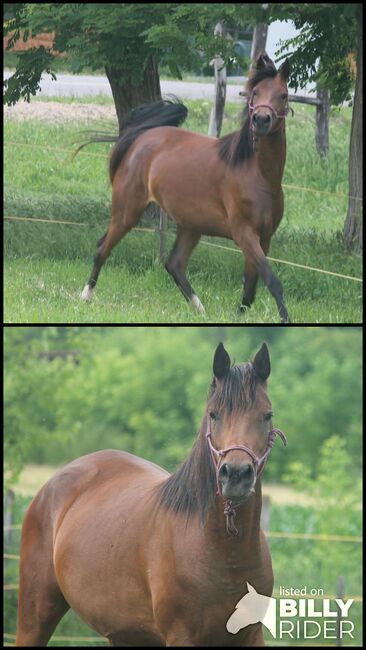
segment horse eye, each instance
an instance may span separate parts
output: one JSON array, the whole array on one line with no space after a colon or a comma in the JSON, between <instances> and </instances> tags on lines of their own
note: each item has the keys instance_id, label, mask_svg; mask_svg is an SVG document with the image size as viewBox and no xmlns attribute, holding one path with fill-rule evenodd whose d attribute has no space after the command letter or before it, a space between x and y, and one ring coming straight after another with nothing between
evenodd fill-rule
<instances>
[{"instance_id":1,"label":"horse eye","mask_svg":"<svg viewBox=\"0 0 366 650\"><path fill-rule=\"evenodd\" d=\"M282 95L281 99L283 100L287 100L288 96L289 95L285 94L283 95Z\"/></svg>"},{"instance_id":2,"label":"horse eye","mask_svg":"<svg viewBox=\"0 0 366 650\"><path fill-rule=\"evenodd\" d=\"M270 412L264 415L264 417L265 421L270 421L273 416L273 414L274 413Z\"/></svg>"},{"instance_id":3,"label":"horse eye","mask_svg":"<svg viewBox=\"0 0 366 650\"><path fill-rule=\"evenodd\" d=\"M218 418L218 416L216 412L210 411L209 415L212 420L217 420Z\"/></svg>"}]
</instances>

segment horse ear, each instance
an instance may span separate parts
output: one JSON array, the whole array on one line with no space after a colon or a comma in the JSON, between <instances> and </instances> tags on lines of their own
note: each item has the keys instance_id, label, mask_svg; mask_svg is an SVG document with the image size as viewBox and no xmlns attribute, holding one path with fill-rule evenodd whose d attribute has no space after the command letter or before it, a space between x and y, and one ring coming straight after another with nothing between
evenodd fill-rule
<instances>
[{"instance_id":1,"label":"horse ear","mask_svg":"<svg viewBox=\"0 0 366 650\"><path fill-rule=\"evenodd\" d=\"M271 370L269 353L267 345L264 342L262 346L257 353L254 359L253 364L254 369L257 375L262 382L266 381L269 375Z\"/></svg>"},{"instance_id":2,"label":"horse ear","mask_svg":"<svg viewBox=\"0 0 366 650\"><path fill-rule=\"evenodd\" d=\"M256 69L259 70L268 67L276 68L273 62L269 57L266 52L262 52L257 59L256 65Z\"/></svg>"},{"instance_id":3,"label":"horse ear","mask_svg":"<svg viewBox=\"0 0 366 650\"><path fill-rule=\"evenodd\" d=\"M289 61L287 58L281 65L278 71L282 79L286 82L288 82L290 74L290 66Z\"/></svg>"},{"instance_id":4,"label":"horse ear","mask_svg":"<svg viewBox=\"0 0 366 650\"><path fill-rule=\"evenodd\" d=\"M220 342L215 352L213 364L213 369L214 377L219 380L224 378L227 374L229 372L231 363L230 358L224 347L222 343Z\"/></svg>"}]
</instances>

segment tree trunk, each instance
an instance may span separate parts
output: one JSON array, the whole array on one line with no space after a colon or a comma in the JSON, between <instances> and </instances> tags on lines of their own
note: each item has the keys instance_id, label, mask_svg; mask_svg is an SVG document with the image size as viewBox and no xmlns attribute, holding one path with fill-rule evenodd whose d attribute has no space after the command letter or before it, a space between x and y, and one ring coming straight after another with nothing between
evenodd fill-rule
<instances>
[{"instance_id":1,"label":"tree trunk","mask_svg":"<svg viewBox=\"0 0 366 650\"><path fill-rule=\"evenodd\" d=\"M142 104L155 102L161 99L161 95L160 82L157 65L153 57L151 57L144 71L143 79L140 85L133 85L131 81L120 82L120 72L114 68L110 67L106 67L106 73L111 87L116 109L120 134L126 116L133 108Z\"/></svg>"},{"instance_id":2,"label":"tree trunk","mask_svg":"<svg viewBox=\"0 0 366 650\"><path fill-rule=\"evenodd\" d=\"M349 170L349 196L348 211L344 226L343 237L346 248L349 250L360 252L362 251L362 143L363 132L362 125L362 99L363 87L362 76L363 72L362 68L363 64L362 59L362 7L360 7L359 31L357 65L357 72L352 121L350 145Z\"/></svg>"},{"instance_id":3,"label":"tree trunk","mask_svg":"<svg viewBox=\"0 0 366 650\"><path fill-rule=\"evenodd\" d=\"M329 147L329 112L330 108L329 99L329 93L328 89L320 87L317 83L317 97L322 103L316 106L316 148L318 153L321 157L325 157L328 155Z\"/></svg>"}]
</instances>

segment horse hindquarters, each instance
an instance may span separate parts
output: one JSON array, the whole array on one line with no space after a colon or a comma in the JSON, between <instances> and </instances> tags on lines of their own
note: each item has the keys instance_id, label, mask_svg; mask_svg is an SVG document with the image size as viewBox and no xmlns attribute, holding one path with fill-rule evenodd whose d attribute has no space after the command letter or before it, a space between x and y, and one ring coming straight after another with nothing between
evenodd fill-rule
<instances>
[{"instance_id":1,"label":"horse hindquarters","mask_svg":"<svg viewBox=\"0 0 366 650\"><path fill-rule=\"evenodd\" d=\"M16 640L16 646L46 646L58 623L69 608L61 592L56 579L53 563L53 545L52 540L51 517L44 514L41 516L39 510L39 502L43 497L36 497L29 507L23 524L20 559L20 573L18 607L18 622Z\"/></svg>"},{"instance_id":2,"label":"horse hindquarters","mask_svg":"<svg viewBox=\"0 0 366 650\"><path fill-rule=\"evenodd\" d=\"M138 222L147 204L146 193L142 185L136 182L132 187L129 178L125 179L121 178L121 174L117 173L113 182L112 205L112 214L110 223L108 229L98 243L91 275L81 294L81 298L86 301L90 301L101 269L104 263L109 256L112 250Z\"/></svg>"}]
</instances>

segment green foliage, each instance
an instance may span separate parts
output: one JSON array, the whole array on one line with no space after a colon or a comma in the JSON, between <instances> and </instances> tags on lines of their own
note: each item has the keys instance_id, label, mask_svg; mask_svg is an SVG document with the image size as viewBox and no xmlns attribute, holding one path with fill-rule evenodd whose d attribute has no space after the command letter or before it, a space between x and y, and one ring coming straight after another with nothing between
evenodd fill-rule
<instances>
[{"instance_id":1,"label":"green foliage","mask_svg":"<svg viewBox=\"0 0 366 650\"><path fill-rule=\"evenodd\" d=\"M350 52L357 52L358 47L357 38L358 23L362 18L360 12L361 4L351 3L345 3L339 4L325 3L287 4L278 3L271 6L271 13L270 20L293 20L296 28L301 30L299 35L294 38L282 41L281 46L276 54L280 54L279 60L284 59L290 52L291 73L290 84L296 91L299 87L303 87L310 81L317 81L323 87L329 89L331 103L336 106L352 98L350 93L354 84L347 58Z\"/></svg>"},{"instance_id":2,"label":"green foliage","mask_svg":"<svg viewBox=\"0 0 366 650\"><path fill-rule=\"evenodd\" d=\"M358 454L360 439L361 405L361 340L355 330L351 335L347 330L310 327L302 329L301 342L299 347L299 336L296 330L292 330L277 343L276 353L281 358L274 363L271 384L271 396L275 406L275 412L281 412L280 425L288 435L290 442L287 455L288 461L300 461L314 473L314 461L317 457L317 451L330 436L339 435L345 442L347 450L358 467ZM270 472L277 472L271 462ZM297 354L290 355L288 350L294 350Z\"/></svg>"},{"instance_id":3,"label":"green foliage","mask_svg":"<svg viewBox=\"0 0 366 650\"><path fill-rule=\"evenodd\" d=\"M5 412L4 422L5 438L5 479L11 483L17 480L20 471L32 454L32 450L37 446L41 450L46 450L48 441L53 440L67 441L68 436L76 432L76 425L68 420L67 415L63 410L62 391L72 375L74 367L72 357L64 359L55 359L51 364L40 355L46 351L56 337L64 349L68 350L71 342L68 328L62 328L60 333L57 328L46 328L6 329L4 339L4 358L7 369L4 378ZM73 328L72 333L73 337L77 337L79 328ZM63 425L67 420L67 430Z\"/></svg>"},{"instance_id":4,"label":"green foliage","mask_svg":"<svg viewBox=\"0 0 366 650\"><path fill-rule=\"evenodd\" d=\"M5 92L4 96L9 106L15 104L22 98L29 102L31 95L35 95L40 89L40 83L43 72L51 75L52 79L56 81L56 76L52 66L53 60L53 56L42 46L38 48L32 48L28 51L19 53L17 65L15 72L10 78L4 81Z\"/></svg>"},{"instance_id":5,"label":"green foliage","mask_svg":"<svg viewBox=\"0 0 366 650\"><path fill-rule=\"evenodd\" d=\"M111 327L70 327L6 328L5 350L6 452L8 465L15 475L22 464L27 461L57 464L96 450L110 447L121 448L173 469L180 463L191 446L201 424L211 372L213 352L218 341L225 340L232 359L240 362L253 356L264 340L269 341L273 368L270 380L270 393L275 414L275 424L286 432L290 443L286 450L277 444L265 473L270 477L280 477L289 463L301 459L313 475L317 470L315 462L322 444L335 433L346 441L346 449L355 467L359 467L361 401L360 330L332 328L247 328ZM80 364L75 366L73 357L48 361L39 357L39 352L53 349L79 350Z\"/></svg>"},{"instance_id":6,"label":"green foliage","mask_svg":"<svg viewBox=\"0 0 366 650\"><path fill-rule=\"evenodd\" d=\"M216 38L213 33L216 20L236 17L234 24L241 22L240 15L232 6L199 4L193 5L137 3L108 4L95 4L43 3L17 5L14 19L6 24L6 34L14 30L14 34L7 49L11 49L23 30L25 39L43 32L55 32L54 50L67 55L72 72L79 73L86 67L96 70L107 66L119 72L120 83L141 84L147 63L152 58L168 66L180 78L180 69L186 67L196 69L203 59L208 63L215 54L221 54L228 61L235 58L232 40ZM22 54L15 75L5 82L6 89L4 99L8 104L15 103L22 96L27 98L36 92L42 69L50 70L54 55L51 51L39 48Z\"/></svg>"},{"instance_id":7,"label":"green foliage","mask_svg":"<svg viewBox=\"0 0 366 650\"><path fill-rule=\"evenodd\" d=\"M361 473L352 453L351 437L343 430L344 435L332 435L326 439L322 445L318 443L316 449L317 453L306 458L306 438L303 446L305 451L296 462L291 462L285 478L291 487L297 489L302 498L306 495L311 501L311 506L303 507L299 506L273 507L271 511L271 530L287 533L316 534L360 537L362 533L361 506ZM331 541L270 538L271 551L274 558L276 581L275 588L281 585L300 588L306 586L308 590L312 588L323 589L325 596L335 594L337 577L344 576L346 595L361 595L361 573L362 551L361 544L356 541ZM361 603L354 602L351 611L351 619L355 625L356 642L349 641L351 645L358 645L361 627ZM337 405L334 415L336 420L346 403L338 404L336 395L332 406ZM360 443L360 432L357 437Z\"/></svg>"},{"instance_id":8,"label":"green foliage","mask_svg":"<svg viewBox=\"0 0 366 650\"><path fill-rule=\"evenodd\" d=\"M320 533L327 533L331 530L334 535L358 534L361 524L359 506L361 499L361 478L354 470L348 437L343 438L338 435L333 435L326 439L320 450L319 458L315 460L315 475L311 464L301 461L297 461L290 464L286 479L292 487L302 493L308 494L312 499L315 506L313 512L315 529ZM336 545L327 550L328 559L337 545ZM340 510L344 516L339 517Z\"/></svg>"},{"instance_id":9,"label":"green foliage","mask_svg":"<svg viewBox=\"0 0 366 650\"><path fill-rule=\"evenodd\" d=\"M229 67L241 62L235 51L233 38L214 36L214 25L220 20L229 28L282 19L291 19L301 31L299 36L284 43L278 52L283 56L291 47L291 85L296 88L309 81L318 79L331 90L332 103L339 104L348 97L352 84L349 68L346 63L346 56L357 49L356 33L359 17L359 5L351 3L343 4L221 4L132 3L112 4L29 3L15 5L15 18L6 22L5 33L15 31L7 48L12 48L22 31L25 39L43 32L55 32L55 50L67 55L72 72L80 72L86 68L96 70L108 66L119 72L121 83L130 82L135 85L140 85L147 63L152 57L169 68L173 75L180 78L182 70L198 70L204 61L208 65L215 55L220 55ZM21 54L16 75L5 82L5 103L15 103L21 97L29 98L37 89L42 69L54 74L54 54L41 48ZM315 69L320 57L320 67Z\"/></svg>"}]
</instances>

